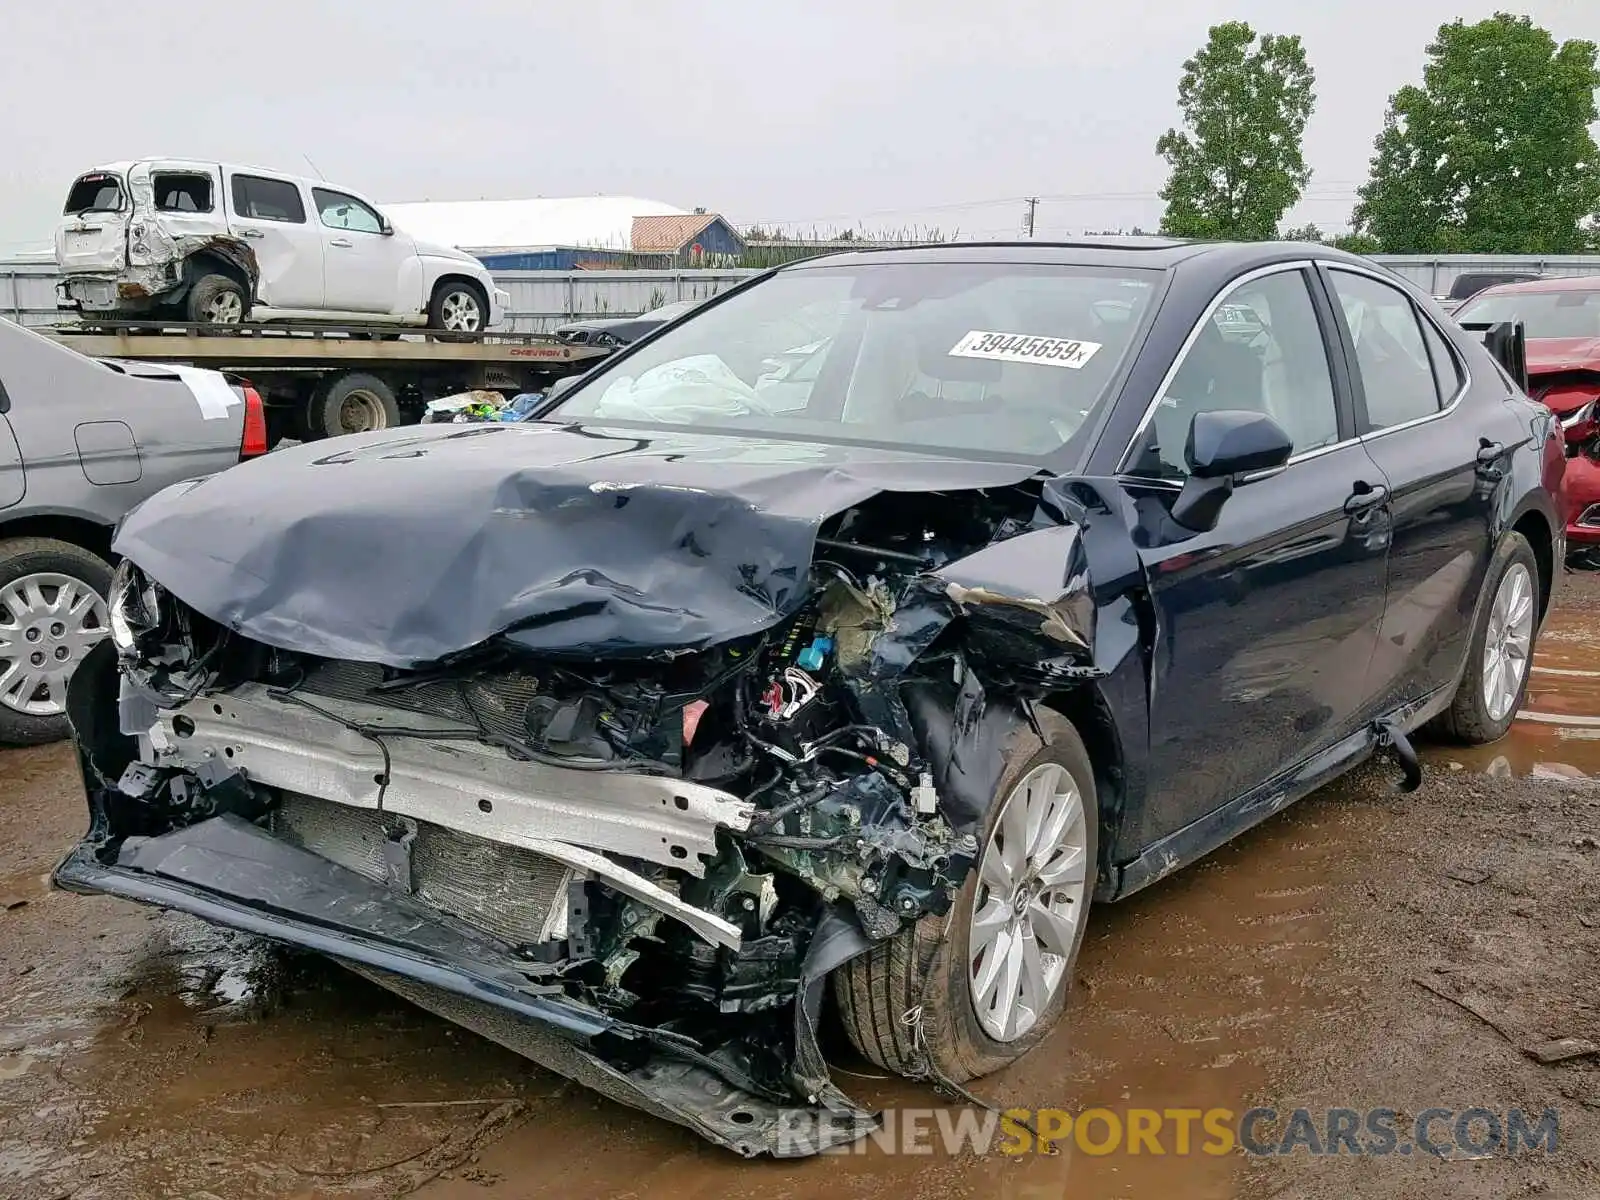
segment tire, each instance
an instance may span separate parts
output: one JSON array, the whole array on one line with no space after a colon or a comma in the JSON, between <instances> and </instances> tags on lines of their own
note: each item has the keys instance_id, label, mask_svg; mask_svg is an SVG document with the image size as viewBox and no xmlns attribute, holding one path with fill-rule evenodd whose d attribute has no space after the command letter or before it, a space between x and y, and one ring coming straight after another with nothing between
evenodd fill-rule
<instances>
[{"instance_id":1,"label":"tire","mask_svg":"<svg viewBox=\"0 0 1600 1200\"><path fill-rule=\"evenodd\" d=\"M236 325L242 322L248 314L249 300L242 285L230 277L219 274L207 274L199 279L190 289L185 301L185 315L190 322L200 324Z\"/></svg>"},{"instance_id":2,"label":"tire","mask_svg":"<svg viewBox=\"0 0 1600 1200\"><path fill-rule=\"evenodd\" d=\"M105 603L111 584L111 567L100 557L78 546L57 539L26 537L0 541L0 743L31 745L59 740L71 734L65 711L65 678L91 647L110 633ZM53 614L35 604L29 608L30 594L50 605L62 601L61 586L65 583L94 594L95 600L75 618L71 613ZM48 681L47 690L31 689L21 680L23 672ZM42 663L33 662L33 655L44 656Z\"/></svg>"},{"instance_id":3,"label":"tire","mask_svg":"<svg viewBox=\"0 0 1600 1200\"><path fill-rule=\"evenodd\" d=\"M308 433L314 438L395 428L402 423L396 394L384 380L369 374L356 372L338 375L317 385L307 406L306 423Z\"/></svg>"},{"instance_id":4,"label":"tire","mask_svg":"<svg viewBox=\"0 0 1600 1200\"><path fill-rule=\"evenodd\" d=\"M1536 639L1540 598L1538 564L1527 540L1514 530L1504 537L1491 560L1471 634L1464 674L1449 709L1438 718L1433 727L1444 737L1461 744L1480 745L1496 742L1508 732L1525 698ZM1491 629L1496 623L1496 607L1503 582L1519 568L1527 580L1528 629L1520 676L1510 707L1497 717L1486 699L1485 673Z\"/></svg>"},{"instance_id":5,"label":"tire","mask_svg":"<svg viewBox=\"0 0 1600 1200\"><path fill-rule=\"evenodd\" d=\"M458 333L482 333L486 328L490 313L488 299L484 291L476 284L464 281L448 280L436 286L429 306L428 325L429 329ZM461 323L472 318L466 315L475 307L476 316L474 324Z\"/></svg>"},{"instance_id":6,"label":"tire","mask_svg":"<svg viewBox=\"0 0 1600 1200\"><path fill-rule=\"evenodd\" d=\"M980 838L980 857L946 916L930 914L842 966L831 978L841 1021L854 1047L872 1063L899 1074L917 1076L931 1071L936 1077L960 1083L995 1071L1022 1057L1049 1035L1065 1008L1086 926L1098 854L1098 811L1092 766L1081 739L1068 720L1042 709L1038 713L1047 743L1025 727L1015 735ZM982 877L984 857L995 852L993 837L1016 787L1042 768L1060 768L1076 786L1084 815L1082 839L1084 886L1074 908L1078 917L1059 983L1030 1028L1006 1040L998 1040L984 1026L969 983L968 966L973 957L970 922L980 891L995 899ZM920 1009L920 1030L906 1018Z\"/></svg>"}]
</instances>

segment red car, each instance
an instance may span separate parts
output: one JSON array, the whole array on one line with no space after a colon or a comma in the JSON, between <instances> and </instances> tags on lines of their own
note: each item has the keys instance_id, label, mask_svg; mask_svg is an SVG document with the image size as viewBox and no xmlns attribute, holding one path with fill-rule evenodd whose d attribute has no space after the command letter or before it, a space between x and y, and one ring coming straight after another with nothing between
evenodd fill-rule
<instances>
[{"instance_id":1,"label":"red car","mask_svg":"<svg viewBox=\"0 0 1600 1200\"><path fill-rule=\"evenodd\" d=\"M1472 325L1519 321L1524 324L1530 393L1560 416L1567 440L1566 510L1568 546L1574 550L1600 548L1600 423L1596 419L1600 389L1600 277L1546 278L1488 288L1466 302L1453 314L1458 321Z\"/></svg>"}]
</instances>

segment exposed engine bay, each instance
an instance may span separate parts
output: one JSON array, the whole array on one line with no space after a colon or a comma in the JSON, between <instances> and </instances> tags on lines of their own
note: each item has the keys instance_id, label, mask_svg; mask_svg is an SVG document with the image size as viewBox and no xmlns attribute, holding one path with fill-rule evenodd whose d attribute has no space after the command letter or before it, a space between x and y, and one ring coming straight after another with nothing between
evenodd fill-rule
<instances>
[{"instance_id":1,"label":"exposed engine bay","mask_svg":"<svg viewBox=\"0 0 1600 1200\"><path fill-rule=\"evenodd\" d=\"M1093 611L1074 526L1029 480L975 491L877 493L820 522L797 602L768 628L694 649L576 656L531 649L511 632L414 667L336 659L257 641L188 606L131 557L119 570L110 606L120 683L111 684L110 646L74 682L74 712L95 828L58 877L64 884L147 899L141 879L191 889L198 914L321 949L385 981L420 983L483 1014L505 1009L560 1033L557 1049L517 1048L626 1102L668 1116L741 1153L805 1153L865 1132L873 1122L830 1083L816 1040L826 974L841 962L921 919L946 915L979 855L985 739L1030 720L1033 699L1098 674L1092 663ZM985 559L1021 537L1050 593L1003 590ZM805 1109L832 1112L826 1132L806 1134ZM250 914L293 919L295 937Z\"/></svg>"}]
</instances>

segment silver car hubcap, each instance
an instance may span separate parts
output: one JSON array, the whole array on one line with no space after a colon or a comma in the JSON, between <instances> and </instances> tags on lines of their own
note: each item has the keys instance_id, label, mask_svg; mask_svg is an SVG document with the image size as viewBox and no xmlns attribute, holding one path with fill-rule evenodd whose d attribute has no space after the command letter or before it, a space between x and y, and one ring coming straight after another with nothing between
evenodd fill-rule
<instances>
[{"instance_id":1,"label":"silver car hubcap","mask_svg":"<svg viewBox=\"0 0 1600 1200\"><path fill-rule=\"evenodd\" d=\"M1482 682L1485 707L1491 721L1500 722L1513 710L1527 671L1531 647L1534 610L1533 578L1525 565L1516 562L1504 575L1496 591L1485 636Z\"/></svg>"},{"instance_id":2,"label":"silver car hubcap","mask_svg":"<svg viewBox=\"0 0 1600 1200\"><path fill-rule=\"evenodd\" d=\"M65 711L66 685L72 671L93 646L109 634L106 601L84 582L61 573L41 572L20 577L0 588L0 706L31 716L56 716Z\"/></svg>"},{"instance_id":3,"label":"silver car hubcap","mask_svg":"<svg viewBox=\"0 0 1600 1200\"><path fill-rule=\"evenodd\" d=\"M243 304L240 296L233 292L222 292L213 299L207 308L206 315L210 322L220 324L231 324L241 322L243 314Z\"/></svg>"},{"instance_id":4,"label":"silver car hubcap","mask_svg":"<svg viewBox=\"0 0 1600 1200\"><path fill-rule=\"evenodd\" d=\"M969 930L969 989L973 1008L985 1033L998 1042L1015 1041L1035 1026L1061 990L1087 902L1089 872L1086 817L1080 791L1065 767L1045 763L1022 778L1007 798L979 863L979 879Z\"/></svg>"},{"instance_id":5,"label":"silver car hubcap","mask_svg":"<svg viewBox=\"0 0 1600 1200\"><path fill-rule=\"evenodd\" d=\"M468 332L476 331L481 325L481 310L476 296L467 291L454 291L446 295L441 305L441 309L444 328L451 331Z\"/></svg>"}]
</instances>

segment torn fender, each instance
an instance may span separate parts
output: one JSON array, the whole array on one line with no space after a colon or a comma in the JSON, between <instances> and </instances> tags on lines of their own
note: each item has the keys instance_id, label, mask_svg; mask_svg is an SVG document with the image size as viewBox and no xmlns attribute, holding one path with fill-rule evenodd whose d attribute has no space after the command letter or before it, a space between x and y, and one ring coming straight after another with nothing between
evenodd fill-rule
<instances>
[{"instance_id":1,"label":"torn fender","mask_svg":"<svg viewBox=\"0 0 1600 1200\"><path fill-rule=\"evenodd\" d=\"M821 522L883 491L942 492L1017 484L1037 468L858 447L539 423L424 426L289 448L201 481L161 491L125 518L113 548L206 617L265 644L327 657L410 668L468 650L501 633L526 649L575 657L617 657L696 649L760 632L794 614L809 595L809 568Z\"/></svg>"}]
</instances>

